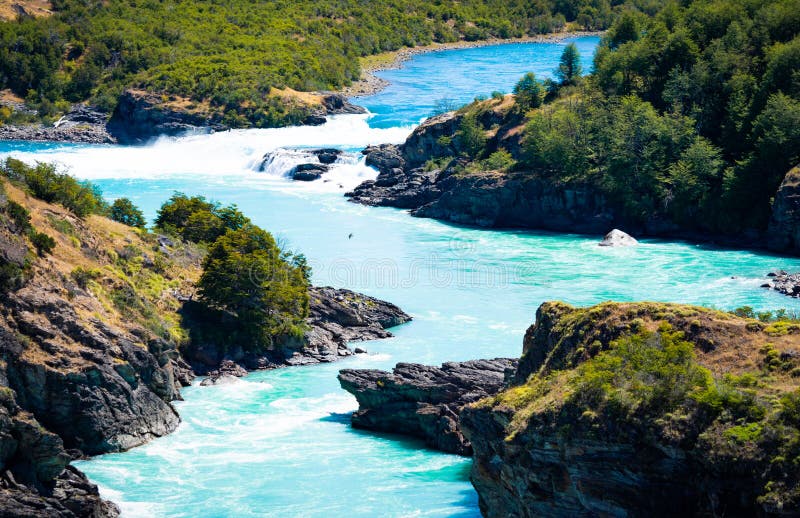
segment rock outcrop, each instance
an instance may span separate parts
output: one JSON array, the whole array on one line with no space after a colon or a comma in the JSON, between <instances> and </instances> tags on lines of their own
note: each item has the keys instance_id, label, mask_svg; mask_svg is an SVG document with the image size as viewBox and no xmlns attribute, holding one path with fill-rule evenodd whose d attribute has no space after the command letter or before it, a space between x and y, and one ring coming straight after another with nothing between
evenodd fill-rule
<instances>
[{"instance_id":1,"label":"rock outcrop","mask_svg":"<svg viewBox=\"0 0 800 518\"><path fill-rule=\"evenodd\" d=\"M247 371L246 369L230 360L223 360L218 368L208 373L208 377L203 380L199 385L203 386L215 385L228 383L237 378L243 377L247 375Z\"/></svg>"},{"instance_id":2,"label":"rock outcrop","mask_svg":"<svg viewBox=\"0 0 800 518\"><path fill-rule=\"evenodd\" d=\"M216 370L220 364L229 360L249 370L254 370L332 362L355 353L347 343L387 338L392 336L388 329L409 321L411 317L393 304L348 290L328 287L311 287L310 292L310 314L307 320L307 330L302 337L285 337L278 339L272 349L261 353L248 352L239 344L194 343L184 350L184 355L198 374L205 374Z\"/></svg>"},{"instance_id":3,"label":"rock outcrop","mask_svg":"<svg viewBox=\"0 0 800 518\"><path fill-rule=\"evenodd\" d=\"M139 90L130 89L123 92L107 126L109 132L120 144L139 144L162 135L173 136L193 132L211 132L229 129L221 123L218 115L198 108L190 109L191 104L187 100L163 98L159 95Z\"/></svg>"},{"instance_id":4,"label":"rock outcrop","mask_svg":"<svg viewBox=\"0 0 800 518\"><path fill-rule=\"evenodd\" d=\"M79 472L67 465L71 458L125 450L175 430L180 419L170 403L180 397L180 387L191 382L193 374L178 352L176 341L169 338L176 325L180 291L186 289L199 273L199 265L175 247L165 247L125 226L94 215L79 219L66 209L31 198L7 182L2 182L0 201L0 265L3 271L0 294L0 391L6 410L0 409L0 459L8 472L0 477L0 516L15 504L19 516L113 516L117 511L99 499L96 488ZM22 221L54 238L55 246L50 254L36 255ZM142 284L151 282L162 287L144 290ZM158 252L158 267L152 260L159 246L166 252Z\"/></svg>"},{"instance_id":5,"label":"rock outcrop","mask_svg":"<svg viewBox=\"0 0 800 518\"><path fill-rule=\"evenodd\" d=\"M766 324L703 308L657 303L604 304L580 310L561 303L544 303L537 312L537 323L526 333L523 356L510 389L462 409L460 425L475 451L471 479L478 493L481 510L486 517L667 516L795 516L800 512L799 479L784 459L799 431L792 401L800 401L800 382L788 373L800 365L797 347L800 324ZM688 340L692 355L669 358L669 354L687 350L682 340ZM740 396L751 402L749 411L735 405ZM754 385L737 385L736 379L753 379Z\"/></svg>"},{"instance_id":6,"label":"rock outcrop","mask_svg":"<svg viewBox=\"0 0 800 518\"><path fill-rule=\"evenodd\" d=\"M782 294L796 298L800 298L800 273L791 274L783 271L769 273L770 281L761 286L763 287L775 290Z\"/></svg>"},{"instance_id":7,"label":"rock outcrop","mask_svg":"<svg viewBox=\"0 0 800 518\"><path fill-rule=\"evenodd\" d=\"M378 370L341 370L338 377L342 388L354 395L359 403L359 409L352 417L352 426L379 431L404 434L424 439L428 446L447 452L463 455L472 455L471 445L461 432L458 423L458 416L465 405L494 394L504 388L507 377L516 367L516 359L495 359L445 363L440 367L431 367L417 364L399 363L391 373Z\"/></svg>"},{"instance_id":8,"label":"rock outcrop","mask_svg":"<svg viewBox=\"0 0 800 518\"><path fill-rule=\"evenodd\" d=\"M614 247L619 247L634 246L638 244L637 240L628 234L618 229L614 229L605 235L603 239L599 244L599 246Z\"/></svg>"},{"instance_id":9,"label":"rock outcrop","mask_svg":"<svg viewBox=\"0 0 800 518\"><path fill-rule=\"evenodd\" d=\"M0 387L0 516L51 517L90 517L101 518L118 516L119 512L116 506L101 499L96 486L90 483L82 473L68 464L71 458L59 436L46 430L30 413L23 410L16 404L13 391L3 383Z\"/></svg>"},{"instance_id":10,"label":"rock outcrop","mask_svg":"<svg viewBox=\"0 0 800 518\"><path fill-rule=\"evenodd\" d=\"M363 183L346 195L355 203L376 206L389 206L411 210L413 216L434 218L456 223L484 227L521 227L560 231L595 233L604 232L617 221L603 196L587 185L576 183L567 185L555 184L549 179L528 173L501 173L492 171L463 173L466 162L458 157L461 153L457 133L462 116L455 112L432 117L415 129L402 146L386 145L365 148L366 164L379 170L377 178ZM517 121L512 115L506 120L491 111L483 115L488 123L505 122L496 135L497 142L507 148L519 149L519 134L514 125ZM438 161L442 162L434 168L425 165Z\"/></svg>"},{"instance_id":11,"label":"rock outcrop","mask_svg":"<svg viewBox=\"0 0 800 518\"><path fill-rule=\"evenodd\" d=\"M23 125L0 125L0 140L50 141L65 142L75 142L97 144L104 144L115 143L116 139L107 131L106 124L107 115L88 106L76 105L58 121L52 126L46 126L40 123Z\"/></svg>"},{"instance_id":12,"label":"rock outcrop","mask_svg":"<svg viewBox=\"0 0 800 518\"><path fill-rule=\"evenodd\" d=\"M323 93L321 99L321 103L325 110L325 115L352 114L362 114L367 113L367 110L363 107L351 103L346 96L335 92L333 93Z\"/></svg>"},{"instance_id":13,"label":"rock outcrop","mask_svg":"<svg viewBox=\"0 0 800 518\"><path fill-rule=\"evenodd\" d=\"M772 208L772 212L767 235L769 249L781 252L800 253L800 165L788 172L777 193Z\"/></svg>"}]
</instances>

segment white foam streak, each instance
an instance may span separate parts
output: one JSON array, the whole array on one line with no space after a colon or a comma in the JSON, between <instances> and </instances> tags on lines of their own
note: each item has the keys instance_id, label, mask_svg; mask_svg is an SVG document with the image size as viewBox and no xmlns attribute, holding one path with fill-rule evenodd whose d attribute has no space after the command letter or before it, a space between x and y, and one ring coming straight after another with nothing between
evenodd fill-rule
<instances>
[{"instance_id":1,"label":"white foam streak","mask_svg":"<svg viewBox=\"0 0 800 518\"><path fill-rule=\"evenodd\" d=\"M41 161L56 162L64 170L81 179L163 178L184 175L195 177L202 176L242 176L256 174L253 169L260 163L265 154L278 148L307 147L327 147L357 151L368 145L384 143L401 143L408 135L412 128L373 129L368 124L369 115L342 115L331 117L326 124L319 126L304 126L270 129L233 130L211 134L179 137L162 137L145 146L61 146L32 153L13 152L13 156L28 162ZM345 163L331 172L331 184L346 183L353 186L349 176L366 174L363 165Z\"/></svg>"}]
</instances>

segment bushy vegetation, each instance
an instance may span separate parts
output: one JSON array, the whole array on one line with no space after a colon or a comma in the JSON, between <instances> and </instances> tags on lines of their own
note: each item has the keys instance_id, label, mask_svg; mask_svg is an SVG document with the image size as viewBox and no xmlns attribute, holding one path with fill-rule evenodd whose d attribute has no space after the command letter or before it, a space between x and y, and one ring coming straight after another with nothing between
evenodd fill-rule
<instances>
[{"instance_id":1,"label":"bushy vegetation","mask_svg":"<svg viewBox=\"0 0 800 518\"><path fill-rule=\"evenodd\" d=\"M145 219L141 210L136 207L130 199L122 197L115 200L111 206L109 212L109 217L113 220L124 224L130 226L138 228L143 228L147 225Z\"/></svg>"},{"instance_id":2,"label":"bushy vegetation","mask_svg":"<svg viewBox=\"0 0 800 518\"><path fill-rule=\"evenodd\" d=\"M10 180L19 184L37 198L49 203L58 203L71 211L77 216L83 218L90 214L106 214L108 206L98 189L89 182L81 182L67 174L57 172L54 164L38 163L34 166L30 166L19 160L8 157L0 166L0 173Z\"/></svg>"},{"instance_id":3,"label":"bushy vegetation","mask_svg":"<svg viewBox=\"0 0 800 518\"><path fill-rule=\"evenodd\" d=\"M267 350L277 337L302 334L309 309L309 303L307 271L302 260L282 253L270 233L250 224L239 229L230 231L215 241L203 263L203 273L198 283L199 292L203 301L211 308L221 310L235 317L241 336L248 338L245 344L251 350Z\"/></svg>"},{"instance_id":4,"label":"bushy vegetation","mask_svg":"<svg viewBox=\"0 0 800 518\"><path fill-rule=\"evenodd\" d=\"M0 24L0 88L10 88L46 116L63 110L64 101L88 101L111 110L122 88L141 87L169 95L176 94L210 104L213 109L224 114L226 122L235 124L245 122L259 126L284 124L303 115L271 94L273 88L291 88L304 91L339 88L359 77L359 57L415 45L462 40L478 40L493 37L505 38L561 30L569 20L591 29L607 27L618 8L619 0L553 0L521 1L480 0L429 2L410 0L388 3L366 3L354 0L321 0L302 2L233 0L222 4L208 0L163 2L54 0L54 16L47 18L25 18Z\"/></svg>"},{"instance_id":5,"label":"bushy vegetation","mask_svg":"<svg viewBox=\"0 0 800 518\"><path fill-rule=\"evenodd\" d=\"M517 84L517 109L509 112L505 123L523 125L520 149L513 149L517 172L550 179L560 184L586 184L604 194L620 219L631 228L671 228L724 234L767 229L772 199L787 172L800 162L800 29L798 0L769 0L743 3L733 0L694 0L686 2L668 2L648 7L629 4L601 41L592 75L581 77L574 48L567 46L555 73L558 80L538 83L528 75ZM467 154L481 161L497 150L498 142L490 138L480 150L478 138ZM461 112L479 115L490 101L466 108ZM527 119L518 121L518 111L527 112ZM492 121L477 129L489 131ZM540 95L544 95L544 105L536 104Z\"/></svg>"},{"instance_id":6,"label":"bushy vegetation","mask_svg":"<svg viewBox=\"0 0 800 518\"><path fill-rule=\"evenodd\" d=\"M187 315L195 345L211 342L217 343L221 349L235 345L252 352L266 352L281 338L301 335L305 328L305 322L309 309L309 284L310 270L303 256L282 251L270 233L252 224L234 205L224 206L200 196L191 197L176 192L158 211L156 227L170 231L188 240L209 246L202 266L203 272L197 286L200 297L199 304L190 305Z\"/></svg>"},{"instance_id":7,"label":"bushy vegetation","mask_svg":"<svg viewBox=\"0 0 800 518\"><path fill-rule=\"evenodd\" d=\"M249 224L250 220L246 217L233 205L223 207L219 203L208 201L202 196L189 197L182 193L176 193L159 209L155 223L157 228L179 235L185 240L197 243L212 243L229 230L237 230Z\"/></svg>"}]
</instances>

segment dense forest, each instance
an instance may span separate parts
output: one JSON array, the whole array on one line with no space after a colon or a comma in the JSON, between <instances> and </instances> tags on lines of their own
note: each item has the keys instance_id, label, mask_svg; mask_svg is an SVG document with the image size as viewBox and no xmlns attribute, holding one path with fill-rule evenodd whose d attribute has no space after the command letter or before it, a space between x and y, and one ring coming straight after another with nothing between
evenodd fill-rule
<instances>
[{"instance_id":1,"label":"dense forest","mask_svg":"<svg viewBox=\"0 0 800 518\"><path fill-rule=\"evenodd\" d=\"M506 1L492 0L442 1L402 0L378 3L361 0L320 0L312 2L290 2L282 0L243 1L135 0L53 0L54 16L46 18L26 17L0 24L0 89L9 88L47 115L63 111L68 102L86 101L111 111L124 87L138 87L164 94L188 97L195 102L209 103L214 110L228 115L226 123L264 125L280 120L287 107L275 100L273 88L309 91L339 88L360 77L359 57L410 46L467 39L507 38L562 30L569 20L585 28L606 28L620 8L616 0L566 0Z\"/></svg>"},{"instance_id":2,"label":"dense forest","mask_svg":"<svg viewBox=\"0 0 800 518\"><path fill-rule=\"evenodd\" d=\"M595 56L593 74L579 78L568 71L577 60L568 46L554 80L537 83L529 74L516 86L517 103L505 122L522 125L520 144L511 156L497 139L475 138L475 121L494 121L482 114L503 104L501 98L478 102L466 108L461 130L462 152L470 156L467 172L499 168L548 178L557 183L590 185L602 192L634 227L646 228L650 225L705 232L730 233L766 230L773 198L787 171L800 162L800 0L698 0L666 3L653 15L631 8L612 24Z\"/></svg>"}]
</instances>

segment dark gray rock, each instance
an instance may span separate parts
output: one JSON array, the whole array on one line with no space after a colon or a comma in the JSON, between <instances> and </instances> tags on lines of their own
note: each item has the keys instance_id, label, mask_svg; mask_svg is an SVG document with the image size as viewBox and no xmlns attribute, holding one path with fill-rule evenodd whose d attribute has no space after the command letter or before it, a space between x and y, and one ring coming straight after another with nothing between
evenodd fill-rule
<instances>
[{"instance_id":1,"label":"dark gray rock","mask_svg":"<svg viewBox=\"0 0 800 518\"><path fill-rule=\"evenodd\" d=\"M227 383L236 378L242 377L247 375L247 370L243 367L229 360L223 360L220 365L219 368L209 373L207 378L201 382L201 386L207 386Z\"/></svg>"},{"instance_id":2,"label":"dark gray rock","mask_svg":"<svg viewBox=\"0 0 800 518\"><path fill-rule=\"evenodd\" d=\"M359 409L352 417L353 426L372 430L404 434L424 439L429 446L446 452L468 455L472 453L470 442L462 435L458 422L461 410L465 405L495 394L504 388L507 380L516 365L516 359L495 359L444 363L441 368L400 362L391 373L378 370L359 370L343 369L338 376L342 388L353 394L359 402Z\"/></svg>"},{"instance_id":3,"label":"dark gray rock","mask_svg":"<svg viewBox=\"0 0 800 518\"><path fill-rule=\"evenodd\" d=\"M323 175L329 171L329 166L322 164L315 164L311 163L309 164L301 164L294 167L290 174L291 178L296 181L314 181L320 179Z\"/></svg>"},{"instance_id":4,"label":"dark gray rock","mask_svg":"<svg viewBox=\"0 0 800 518\"><path fill-rule=\"evenodd\" d=\"M777 193L772 208L772 213L767 233L768 247L774 251L794 253L800 253L800 165L788 172Z\"/></svg>"},{"instance_id":5,"label":"dark gray rock","mask_svg":"<svg viewBox=\"0 0 800 518\"><path fill-rule=\"evenodd\" d=\"M328 93L323 95L322 103L328 115L343 114L362 114L366 113L366 109L351 103L344 95L336 93Z\"/></svg>"},{"instance_id":6,"label":"dark gray rock","mask_svg":"<svg viewBox=\"0 0 800 518\"><path fill-rule=\"evenodd\" d=\"M223 361L229 360L251 370L332 362L353 354L348 343L386 338L392 336L388 329L411 320L410 316L393 304L348 290L328 287L311 287L310 292L310 314L307 320L308 330L300 337L289 336L279 337L271 350L258 354L246 351L240 345L193 342L192 347L184 351L184 355L197 373L208 373L216 370Z\"/></svg>"},{"instance_id":7,"label":"dark gray rock","mask_svg":"<svg viewBox=\"0 0 800 518\"><path fill-rule=\"evenodd\" d=\"M0 516L18 517L92 517L101 518L118 516L119 512L116 506L101 499L96 486L90 483L82 473L68 464L71 456L65 451L60 437L42 427L31 414L23 410L16 404L13 390L0 383Z\"/></svg>"},{"instance_id":8,"label":"dark gray rock","mask_svg":"<svg viewBox=\"0 0 800 518\"><path fill-rule=\"evenodd\" d=\"M310 153L316 156L321 164L325 164L327 165L335 163L338 159L343 153L341 150L332 148L324 148L322 149L314 149L310 150Z\"/></svg>"},{"instance_id":9,"label":"dark gray rock","mask_svg":"<svg viewBox=\"0 0 800 518\"><path fill-rule=\"evenodd\" d=\"M783 271L769 273L770 281L762 285L761 287L772 289L790 297L800 298L800 273L791 274Z\"/></svg>"},{"instance_id":10,"label":"dark gray rock","mask_svg":"<svg viewBox=\"0 0 800 518\"><path fill-rule=\"evenodd\" d=\"M174 136L194 132L201 132L205 133L229 129L215 117L200 113L191 113L184 110L172 109L166 106L159 95L136 90L127 90L122 93L107 126L109 132L122 144L138 144L162 135Z\"/></svg>"}]
</instances>

